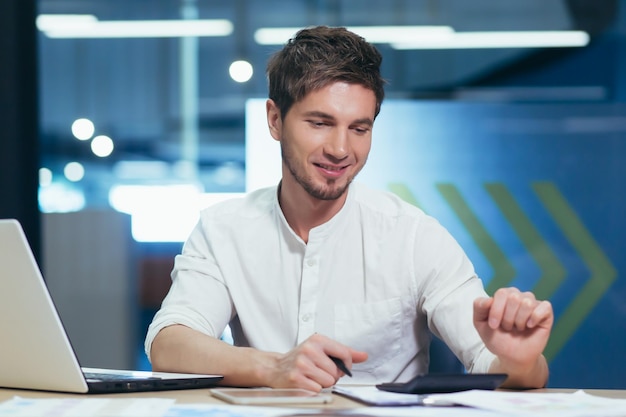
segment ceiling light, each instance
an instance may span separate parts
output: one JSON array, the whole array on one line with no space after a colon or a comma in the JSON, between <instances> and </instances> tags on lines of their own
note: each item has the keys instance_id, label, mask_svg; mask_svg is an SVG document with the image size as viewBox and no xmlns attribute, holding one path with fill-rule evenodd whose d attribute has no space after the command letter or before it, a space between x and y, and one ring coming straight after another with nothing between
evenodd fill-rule
<instances>
[{"instance_id":1,"label":"ceiling light","mask_svg":"<svg viewBox=\"0 0 626 417\"><path fill-rule=\"evenodd\" d=\"M73 136L79 140L86 140L90 139L93 135L95 131L95 127L92 121L88 119L84 118L79 118L74 121L71 126L71 129Z\"/></svg>"},{"instance_id":2,"label":"ceiling light","mask_svg":"<svg viewBox=\"0 0 626 417\"><path fill-rule=\"evenodd\" d=\"M590 39L588 34L583 31L492 31L490 32L455 32L437 38L425 37L415 38L409 41L397 42L392 42L391 46L395 49L470 49L493 48L529 48L552 47L579 47L586 46Z\"/></svg>"},{"instance_id":3,"label":"ceiling light","mask_svg":"<svg viewBox=\"0 0 626 417\"><path fill-rule=\"evenodd\" d=\"M135 20L125 21L121 20L109 21L101 21L92 15L39 15L37 19L37 28L51 38L149 38L172 37L204 37L227 36L233 33L233 24L227 19L181 20Z\"/></svg>"},{"instance_id":4,"label":"ceiling light","mask_svg":"<svg viewBox=\"0 0 626 417\"><path fill-rule=\"evenodd\" d=\"M78 162L70 162L66 164L63 171L65 176L69 181L73 182L77 182L83 179L85 172L83 165Z\"/></svg>"},{"instance_id":5,"label":"ceiling light","mask_svg":"<svg viewBox=\"0 0 626 417\"><path fill-rule=\"evenodd\" d=\"M386 43L401 42L417 38L437 38L446 36L454 32L450 26L355 26L346 28L361 36L371 43ZM283 45L299 31L302 27L286 27L284 28L261 28L254 32L254 38L257 43L263 45Z\"/></svg>"},{"instance_id":6,"label":"ceiling light","mask_svg":"<svg viewBox=\"0 0 626 417\"><path fill-rule=\"evenodd\" d=\"M496 31L456 32L449 26L356 26L347 28L361 36L371 43L388 43L395 49L433 49L510 48L556 47L577 47L586 46L590 39L588 34L583 31ZM284 28L259 28L254 35L255 41L262 45L283 45L302 28L292 27Z\"/></svg>"},{"instance_id":7,"label":"ceiling light","mask_svg":"<svg viewBox=\"0 0 626 417\"><path fill-rule=\"evenodd\" d=\"M107 136L103 135L99 135L94 138L91 143L91 149L94 154L99 157L107 157L113 152L114 148L114 144L111 138Z\"/></svg>"},{"instance_id":8,"label":"ceiling light","mask_svg":"<svg viewBox=\"0 0 626 417\"><path fill-rule=\"evenodd\" d=\"M48 168L43 167L38 170L39 176L39 185L40 187L44 187L48 186L52 184L53 176L53 175L52 171Z\"/></svg>"},{"instance_id":9,"label":"ceiling light","mask_svg":"<svg viewBox=\"0 0 626 417\"><path fill-rule=\"evenodd\" d=\"M244 60L237 60L232 63L229 68L229 73L232 79L238 83L242 83L246 82L250 80L253 74L253 69L252 65L248 62Z\"/></svg>"},{"instance_id":10,"label":"ceiling light","mask_svg":"<svg viewBox=\"0 0 626 417\"><path fill-rule=\"evenodd\" d=\"M87 26L92 25L98 21L97 17L95 15L87 14L44 14L36 16L36 27L41 31L45 31L53 29L61 28L66 25L75 27L82 25Z\"/></svg>"}]
</instances>

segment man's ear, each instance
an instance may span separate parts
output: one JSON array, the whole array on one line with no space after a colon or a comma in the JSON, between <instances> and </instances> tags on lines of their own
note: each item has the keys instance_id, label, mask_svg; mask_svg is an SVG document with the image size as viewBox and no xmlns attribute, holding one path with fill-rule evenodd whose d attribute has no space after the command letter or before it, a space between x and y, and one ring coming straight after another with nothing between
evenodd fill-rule
<instances>
[{"instance_id":1,"label":"man's ear","mask_svg":"<svg viewBox=\"0 0 626 417\"><path fill-rule=\"evenodd\" d=\"M281 137L282 124L282 120L280 110L274 101L269 98L266 102L266 109L267 119L269 130L271 135L275 140L280 141Z\"/></svg>"}]
</instances>

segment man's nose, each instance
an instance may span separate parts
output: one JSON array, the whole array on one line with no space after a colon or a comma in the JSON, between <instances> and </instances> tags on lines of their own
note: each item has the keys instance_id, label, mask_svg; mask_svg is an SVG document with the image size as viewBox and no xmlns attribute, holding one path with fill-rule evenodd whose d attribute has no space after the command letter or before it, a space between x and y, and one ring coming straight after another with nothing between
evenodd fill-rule
<instances>
[{"instance_id":1,"label":"man's nose","mask_svg":"<svg viewBox=\"0 0 626 417\"><path fill-rule=\"evenodd\" d=\"M349 148L348 132L342 129L336 129L330 136L325 148L326 153L336 159L339 160L345 159L348 156Z\"/></svg>"}]
</instances>

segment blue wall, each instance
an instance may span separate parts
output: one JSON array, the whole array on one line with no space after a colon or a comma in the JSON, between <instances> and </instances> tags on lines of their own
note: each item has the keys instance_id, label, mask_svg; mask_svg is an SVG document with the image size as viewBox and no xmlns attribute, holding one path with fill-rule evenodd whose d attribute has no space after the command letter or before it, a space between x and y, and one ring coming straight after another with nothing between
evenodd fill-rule
<instances>
[{"instance_id":1,"label":"blue wall","mask_svg":"<svg viewBox=\"0 0 626 417\"><path fill-rule=\"evenodd\" d=\"M370 159L359 180L380 188L390 189L439 219L452 233L466 250L489 291L501 286L511 285L536 292L553 303L556 321L546 353L551 365L550 387L626 388L626 363L618 360L626 351L626 282L622 276L625 269L626 195L623 183L626 177L626 105L611 103L572 104L499 104L389 100L384 105L375 127L373 148Z\"/></svg>"}]
</instances>

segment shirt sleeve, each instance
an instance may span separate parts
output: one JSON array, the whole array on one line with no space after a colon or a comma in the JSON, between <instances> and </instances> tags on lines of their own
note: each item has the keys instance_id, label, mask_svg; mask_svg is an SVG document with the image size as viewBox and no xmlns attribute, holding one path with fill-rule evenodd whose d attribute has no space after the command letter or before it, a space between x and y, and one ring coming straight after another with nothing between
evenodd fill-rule
<instances>
[{"instance_id":1,"label":"shirt sleeve","mask_svg":"<svg viewBox=\"0 0 626 417\"><path fill-rule=\"evenodd\" d=\"M419 303L422 312L426 315L429 328L438 337L442 339L463 364L468 372L487 372L495 356L485 346L473 324L473 302L476 298L486 296L482 281L477 277L472 264L456 240L435 219L427 217L420 228L416 242L417 263L416 270L421 271L418 285Z\"/></svg>"},{"instance_id":2,"label":"shirt sleeve","mask_svg":"<svg viewBox=\"0 0 626 417\"><path fill-rule=\"evenodd\" d=\"M172 285L159 310L154 317L147 331L144 348L149 360L152 343L159 331L168 326L178 324L183 325L213 337L220 337L226 326L233 316L235 310L219 268L214 258L210 243L206 236L203 224L201 220L194 229L185 243L181 254L176 256L172 277Z\"/></svg>"}]
</instances>

